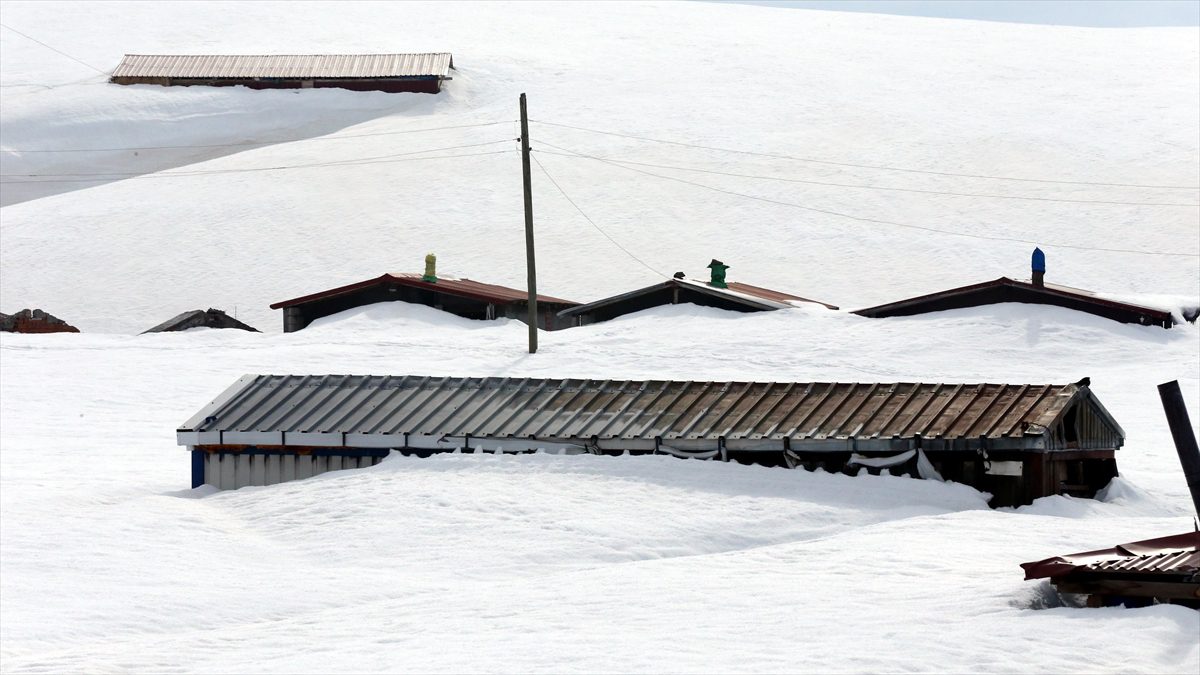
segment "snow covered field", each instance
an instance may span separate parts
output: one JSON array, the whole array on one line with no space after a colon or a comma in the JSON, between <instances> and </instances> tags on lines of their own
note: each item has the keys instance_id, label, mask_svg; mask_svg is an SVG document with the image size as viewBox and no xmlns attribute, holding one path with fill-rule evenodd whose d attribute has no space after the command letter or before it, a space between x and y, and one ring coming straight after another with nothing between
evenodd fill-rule
<instances>
[{"instance_id":1,"label":"snow covered field","mask_svg":"<svg viewBox=\"0 0 1200 675\"><path fill-rule=\"evenodd\" d=\"M0 202L0 310L41 307L81 327L83 335L0 335L0 670L7 672L623 671L1198 672L1200 614L1177 607L1096 610L1059 606L1047 585L1022 581L1021 562L1189 529L1190 503L1154 386L1176 378L1200 422L1200 329L1126 326L1058 308L1006 305L885 321L811 308L744 316L682 305L543 336L538 355L525 355L522 323L469 321L402 304L359 308L285 336L270 302L391 271L415 271L431 249L445 272L520 287L523 281L519 159L515 153L413 161L409 152L488 143L432 156L513 150L516 94L528 91L534 119L704 145L843 162L995 176L1185 186L1200 184L1200 37L1191 29L1071 29L701 4L536 4L0 3L4 23L104 69L126 52L453 51L459 70L441 96L112 87L86 68L0 27L0 145L9 150L234 144L321 137L261 146L83 153L3 152L3 174L156 172L89 188L57 182ZM1128 434L1117 479L1100 501L1053 497L1016 510L987 510L986 496L962 485L643 457L486 456L392 457L376 467L275 486L218 493L189 489L189 456L175 444L174 428L242 374L254 372L834 381L1071 382L1083 376ZM698 274L711 256L731 264L730 277L854 308L1001 275L1026 276L1031 243L970 238L851 220L651 177L545 148L539 160L596 224L658 271ZM1196 207L1054 202L867 190L637 167L778 202L975 235L1035 241L1049 254L1047 279L1144 301L1193 302L1200 297L1200 224ZM532 139L600 157L793 179L1039 198L1196 204L1197 190L1004 181L865 169L686 148L535 124ZM658 279L585 222L540 173L534 173L541 291L585 302ZM133 335L185 309L237 306L240 318L269 332L210 331ZM1054 244L1189 254L1170 256L1065 248ZM274 170L264 168L348 161L359 164Z\"/></svg>"}]
</instances>

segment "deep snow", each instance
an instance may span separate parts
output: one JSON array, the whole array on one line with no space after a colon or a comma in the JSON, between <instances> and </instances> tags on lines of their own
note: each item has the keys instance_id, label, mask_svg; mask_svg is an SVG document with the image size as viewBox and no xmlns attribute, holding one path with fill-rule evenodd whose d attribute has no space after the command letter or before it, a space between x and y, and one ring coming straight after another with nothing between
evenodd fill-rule
<instances>
[{"instance_id":1,"label":"deep snow","mask_svg":"<svg viewBox=\"0 0 1200 675\"><path fill-rule=\"evenodd\" d=\"M539 354L524 354L525 326L514 321L474 322L402 303L358 308L285 336L267 303L392 271L416 271L430 249L444 272L520 287L524 278L518 155L507 154L273 171L240 170L347 160L498 141L441 155L512 149L517 93L529 92L533 118L706 145L849 162L978 174L1193 186L1200 182L1200 39L1191 29L1071 29L701 4L1 3L3 22L106 69L125 52L453 51L460 70L440 97L104 86L88 69L0 28L0 145L7 149L204 145L327 136L277 145L46 158L3 152L3 173L235 169L239 172L132 179L11 204L0 209L0 310L40 306L83 328L84 335L0 335L0 668L3 672L622 671L1198 672L1200 615L1177 607L1092 610L1063 606L1045 583L1023 582L1019 562L1181 531L1191 526L1190 503L1154 386L1176 378L1200 420L1200 329L1127 326L1063 309L1012 304L878 321L812 306L750 316L681 305L542 336ZM175 443L174 428L246 372L834 381L1069 382L1085 377L1128 434L1117 479L1100 501L1052 497L1020 509L987 510L985 496L961 485L644 457L446 455L423 460L392 457L376 467L224 493L188 489L189 455ZM1026 274L1030 246L870 225L694 188L587 160L543 154L538 158L591 218L655 269L697 275L712 256L733 265L728 277L855 308L961 283ZM873 191L649 169L738 192L897 222L1039 241L1049 256L1048 280L1145 301L1200 298L1197 259L1054 248L1048 242L1197 254L1197 208L1070 204ZM535 124L531 137L587 154L738 173L952 191L1079 199L1196 203L1198 192L999 181L860 169L682 148ZM587 301L658 279L592 229L538 172L534 176L541 292ZM268 334L205 330L135 336L179 311L212 306L232 311ZM501 125L396 133L496 121Z\"/></svg>"}]
</instances>

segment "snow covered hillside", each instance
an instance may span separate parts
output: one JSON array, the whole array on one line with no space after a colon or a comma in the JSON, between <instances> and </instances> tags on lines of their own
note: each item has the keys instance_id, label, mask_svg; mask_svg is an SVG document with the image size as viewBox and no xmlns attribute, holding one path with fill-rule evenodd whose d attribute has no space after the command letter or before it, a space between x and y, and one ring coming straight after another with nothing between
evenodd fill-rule
<instances>
[{"instance_id":1,"label":"snow covered hillside","mask_svg":"<svg viewBox=\"0 0 1200 675\"><path fill-rule=\"evenodd\" d=\"M703 3L0 3L0 36L0 311L39 306L82 328L84 334L0 335L0 672L1079 672L1198 672L1200 613L1182 608L1088 609L1065 606L1044 582L1024 582L1018 563L1190 529L1191 504L1154 386L1176 378L1200 423L1200 327L1134 327L1055 307L1004 305L879 321L813 307L748 315L680 305L543 335L537 355L525 354L523 323L475 322L401 302L357 308L285 335L268 303L393 271L419 271L425 252L436 251L441 272L522 288L524 273L516 96L528 92L537 161L604 233L598 232L534 166L540 291L584 302L646 284L680 269L697 277L713 256L730 264L729 278L856 308L1002 275L1025 277L1034 243L1048 252L1047 280L1137 300L1176 303L1200 300L1200 37L1191 29L1084 29L831 13ZM423 460L392 456L377 466L263 488L189 491L189 455L175 443L176 427L245 372L802 381L1071 382L1083 377L1127 432L1118 478L1097 501L1052 496L1020 509L988 510L986 496L963 485L647 457L445 455ZM303 53L453 51L457 70L441 96L111 86L78 61L109 70L125 52ZM135 334L181 311L212 306L266 330Z\"/></svg>"},{"instance_id":2,"label":"snow covered hillside","mask_svg":"<svg viewBox=\"0 0 1200 675\"><path fill-rule=\"evenodd\" d=\"M271 302L392 271L416 271L425 252L437 251L443 272L519 287L524 279L519 155L515 153L517 94L528 92L538 160L600 228L660 273L698 272L714 256L733 266L729 277L855 308L1003 275L1025 276L1035 242L1049 254L1048 281L1126 295L1199 296L1200 58L1195 31L1188 29L1083 29L863 15L710 4L203 4L5 3L5 23L98 68L111 69L125 52L307 53L327 52L452 51L458 70L441 96L108 85L100 74L2 28L4 192L28 190L15 181L89 180L104 172L181 167L89 188L86 183L47 183L71 192L3 207L0 310L40 305L86 331L137 332L189 308L238 306L239 316L262 329L279 330ZM541 290L584 302L660 279L593 229L534 167ZM1077 183L1047 183L926 174L721 152L593 133L547 123L826 162ZM24 151L262 142L309 136L190 164L196 153L231 152L239 148L185 148L92 153L33 153ZM953 195L833 186L702 173L698 170L816 182L957 193ZM557 155L561 150L688 170L614 164ZM1074 249L1067 246L1191 254L1170 256ZM875 221L1005 240L956 236ZM698 182L721 192L639 172ZM1186 187L1137 188L1084 182Z\"/></svg>"}]
</instances>

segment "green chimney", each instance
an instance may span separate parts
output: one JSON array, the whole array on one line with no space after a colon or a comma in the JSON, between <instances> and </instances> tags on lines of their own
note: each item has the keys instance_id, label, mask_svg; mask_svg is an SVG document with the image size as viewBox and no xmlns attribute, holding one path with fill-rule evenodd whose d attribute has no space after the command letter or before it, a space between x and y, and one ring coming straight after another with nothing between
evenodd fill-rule
<instances>
[{"instance_id":1,"label":"green chimney","mask_svg":"<svg viewBox=\"0 0 1200 675\"><path fill-rule=\"evenodd\" d=\"M711 277L708 285L719 288L728 288L725 279L726 275L726 271L729 267L720 261L713 259L707 267L711 270Z\"/></svg>"}]
</instances>

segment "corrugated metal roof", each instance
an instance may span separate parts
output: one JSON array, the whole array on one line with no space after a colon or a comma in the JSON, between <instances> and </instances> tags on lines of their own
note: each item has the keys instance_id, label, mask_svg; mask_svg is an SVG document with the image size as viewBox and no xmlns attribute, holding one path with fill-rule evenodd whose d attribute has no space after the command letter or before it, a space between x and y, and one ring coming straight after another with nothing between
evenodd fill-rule
<instances>
[{"instance_id":1,"label":"corrugated metal roof","mask_svg":"<svg viewBox=\"0 0 1200 675\"><path fill-rule=\"evenodd\" d=\"M1124 544L1109 548L1055 557L1020 565L1026 572L1025 579L1055 578L1074 573L1111 575L1141 574L1193 576L1200 573L1200 532L1190 532L1181 534Z\"/></svg>"},{"instance_id":2,"label":"corrugated metal roof","mask_svg":"<svg viewBox=\"0 0 1200 675\"><path fill-rule=\"evenodd\" d=\"M1088 388L1075 385L791 383L598 380L335 375L309 376L247 375L180 428L180 438L181 444L216 443L223 433L265 433L282 444L314 440L304 434L385 436L399 434L528 439L568 442L581 439L658 440L749 440L902 439L923 438L1015 439L1018 447L1036 447L1071 403L1080 397L1095 401ZM1114 421L1114 434L1124 436Z\"/></svg>"},{"instance_id":3,"label":"corrugated metal roof","mask_svg":"<svg viewBox=\"0 0 1200 675\"><path fill-rule=\"evenodd\" d=\"M528 297L527 291L474 281L469 279L439 276L436 283L422 281L422 275L410 273L389 273L376 278L271 304L269 308L278 309L300 305L310 302L322 300L339 295L355 292L381 284L393 284L425 288L435 292L499 303L524 302ZM537 294L538 302L573 306L579 303L546 295Z\"/></svg>"},{"instance_id":4,"label":"corrugated metal roof","mask_svg":"<svg viewBox=\"0 0 1200 675\"><path fill-rule=\"evenodd\" d=\"M193 79L262 78L351 78L446 77L453 66L452 55L448 53L424 53L416 54L228 55L149 55L127 54L112 74L113 78L170 78Z\"/></svg>"},{"instance_id":5,"label":"corrugated metal roof","mask_svg":"<svg viewBox=\"0 0 1200 675\"><path fill-rule=\"evenodd\" d=\"M1039 286L1027 281L1002 277L990 281L941 291L855 311L855 314L871 317L886 316L913 306L946 298L964 296L994 288L1006 286L1041 295L1049 300L1055 297L1070 299L1093 305L1121 310L1137 314L1142 314L1169 325L1174 322L1171 313L1162 309L1142 306L1101 297L1090 291L1049 283Z\"/></svg>"}]
</instances>

